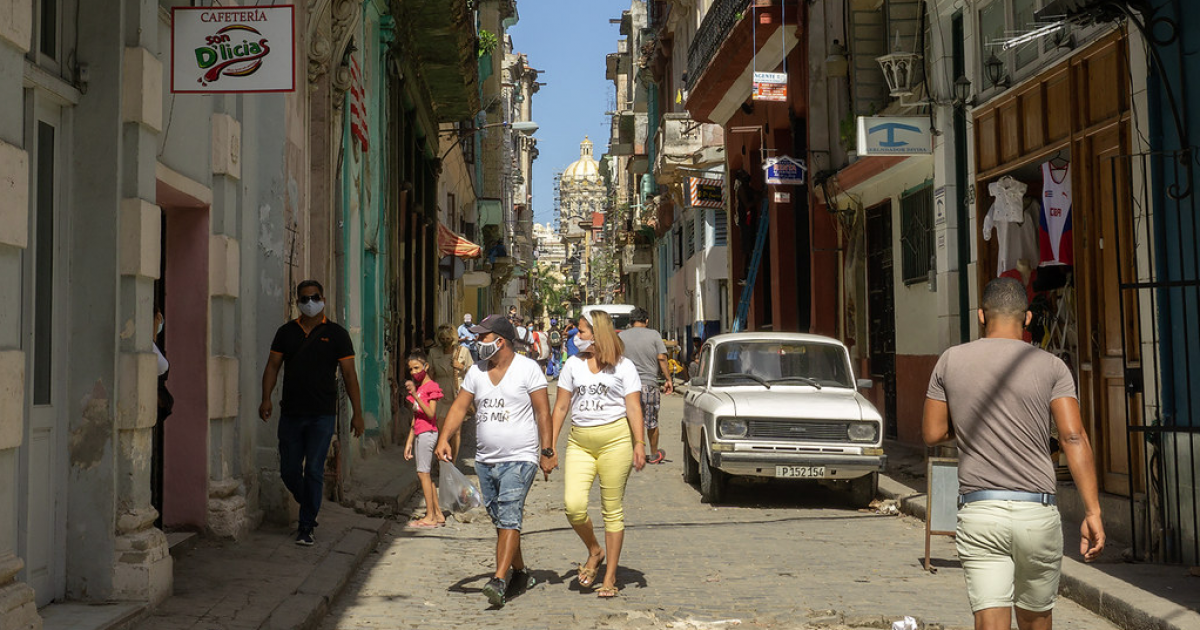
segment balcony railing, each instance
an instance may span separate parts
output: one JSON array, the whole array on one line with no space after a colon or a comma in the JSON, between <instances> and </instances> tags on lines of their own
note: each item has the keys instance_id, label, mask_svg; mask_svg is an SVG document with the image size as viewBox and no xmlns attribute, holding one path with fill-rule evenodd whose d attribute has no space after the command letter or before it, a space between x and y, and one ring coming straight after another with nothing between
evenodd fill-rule
<instances>
[{"instance_id":1,"label":"balcony railing","mask_svg":"<svg viewBox=\"0 0 1200 630\"><path fill-rule=\"evenodd\" d=\"M734 27L747 11L753 0L716 0L706 14L696 35L689 48L687 62L687 89L692 89Z\"/></svg>"}]
</instances>

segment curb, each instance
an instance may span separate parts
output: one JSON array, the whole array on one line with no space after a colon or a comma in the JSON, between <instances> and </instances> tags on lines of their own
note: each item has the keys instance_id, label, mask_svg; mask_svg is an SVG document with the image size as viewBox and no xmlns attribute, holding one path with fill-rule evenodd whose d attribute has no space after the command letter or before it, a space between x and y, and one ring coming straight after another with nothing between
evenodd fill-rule
<instances>
[{"instance_id":1,"label":"curb","mask_svg":"<svg viewBox=\"0 0 1200 630\"><path fill-rule=\"evenodd\" d=\"M1059 588L1060 595L1066 597L1125 630L1200 630L1200 614L1167 600L1064 555ZM927 496L881 473L879 480L879 494L885 498L895 500L901 512L925 520L927 512Z\"/></svg>"},{"instance_id":2,"label":"curb","mask_svg":"<svg viewBox=\"0 0 1200 630\"><path fill-rule=\"evenodd\" d=\"M259 626L260 630L311 630L328 614L333 602L347 586L351 578L367 557L375 548L390 526L390 520L367 518L364 523L351 529L313 569L297 590L275 608L267 619Z\"/></svg>"}]
</instances>

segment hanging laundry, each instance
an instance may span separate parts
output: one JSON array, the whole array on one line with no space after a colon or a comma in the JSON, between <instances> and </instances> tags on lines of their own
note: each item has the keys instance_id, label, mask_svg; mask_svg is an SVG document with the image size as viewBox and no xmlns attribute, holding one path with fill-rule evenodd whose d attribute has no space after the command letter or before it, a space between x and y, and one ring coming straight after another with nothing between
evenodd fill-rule
<instances>
[{"instance_id":1,"label":"hanging laundry","mask_svg":"<svg viewBox=\"0 0 1200 630\"><path fill-rule=\"evenodd\" d=\"M1071 213L1072 195L1069 163L1062 168L1055 168L1050 161L1041 166L1043 177L1043 193L1040 220L1040 266L1073 265L1073 246Z\"/></svg>"},{"instance_id":2,"label":"hanging laundry","mask_svg":"<svg viewBox=\"0 0 1200 630\"><path fill-rule=\"evenodd\" d=\"M996 199L984 219L983 234L985 240L991 240L994 229L998 244L996 275L1000 277L1017 268L1019 262L1023 260L1031 266L1037 262L1039 256L1037 227L1035 217L1037 210L1036 202L1025 203L1023 197L1028 186L1007 176L989 185L989 191Z\"/></svg>"}]
</instances>

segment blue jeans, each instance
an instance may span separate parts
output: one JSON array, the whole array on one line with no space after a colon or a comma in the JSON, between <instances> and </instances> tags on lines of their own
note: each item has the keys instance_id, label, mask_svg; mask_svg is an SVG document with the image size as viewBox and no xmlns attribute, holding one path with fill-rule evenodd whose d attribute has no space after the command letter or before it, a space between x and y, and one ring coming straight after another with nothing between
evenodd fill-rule
<instances>
[{"instance_id":1,"label":"blue jeans","mask_svg":"<svg viewBox=\"0 0 1200 630\"><path fill-rule=\"evenodd\" d=\"M528 461L513 461L490 464L476 461L475 470L480 483L480 489L484 505L495 527L501 529L521 531L525 500L534 480L538 465Z\"/></svg>"},{"instance_id":2,"label":"blue jeans","mask_svg":"<svg viewBox=\"0 0 1200 630\"><path fill-rule=\"evenodd\" d=\"M310 528L317 526L316 518L322 502L325 460L335 428L335 415L308 416L284 415L280 419L278 430L280 461L280 474L283 482L299 505L299 527Z\"/></svg>"}]
</instances>

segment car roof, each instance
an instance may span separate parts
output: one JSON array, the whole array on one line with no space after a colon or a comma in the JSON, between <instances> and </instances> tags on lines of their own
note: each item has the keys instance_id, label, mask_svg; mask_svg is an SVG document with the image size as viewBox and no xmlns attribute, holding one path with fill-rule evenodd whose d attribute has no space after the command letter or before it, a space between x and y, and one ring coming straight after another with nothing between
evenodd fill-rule
<instances>
[{"instance_id":1,"label":"car roof","mask_svg":"<svg viewBox=\"0 0 1200 630\"><path fill-rule=\"evenodd\" d=\"M842 342L831 337L807 333L767 332L742 332L716 335L708 339L705 343L719 344L740 341L787 341L832 344L845 347Z\"/></svg>"},{"instance_id":2,"label":"car roof","mask_svg":"<svg viewBox=\"0 0 1200 630\"><path fill-rule=\"evenodd\" d=\"M605 304L603 305L587 305L582 308L583 312L590 312L595 310L599 310L610 313L623 314L630 314L635 308L635 306L626 304Z\"/></svg>"}]
</instances>

